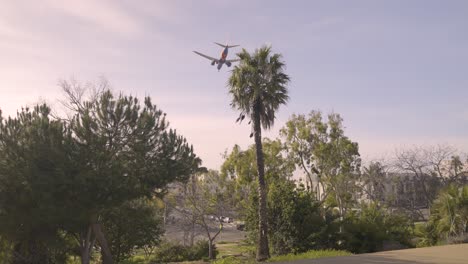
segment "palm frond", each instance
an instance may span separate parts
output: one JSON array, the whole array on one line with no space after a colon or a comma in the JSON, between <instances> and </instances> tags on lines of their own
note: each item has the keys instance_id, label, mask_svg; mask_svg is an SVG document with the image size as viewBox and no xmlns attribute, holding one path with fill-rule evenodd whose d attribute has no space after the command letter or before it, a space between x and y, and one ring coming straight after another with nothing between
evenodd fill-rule
<instances>
[{"instance_id":1,"label":"palm frond","mask_svg":"<svg viewBox=\"0 0 468 264\"><path fill-rule=\"evenodd\" d=\"M271 47L265 46L251 54L244 49L237 55L240 59L240 63L234 67L231 76L228 81L229 92L232 96L231 106L243 114L252 120L254 102L259 101L260 120L263 128L268 129L273 125L276 118L275 114L281 105L286 104L289 98L287 86L290 80L289 76L284 73L285 65L280 54L272 54ZM238 119L240 122L243 118Z\"/></svg>"}]
</instances>

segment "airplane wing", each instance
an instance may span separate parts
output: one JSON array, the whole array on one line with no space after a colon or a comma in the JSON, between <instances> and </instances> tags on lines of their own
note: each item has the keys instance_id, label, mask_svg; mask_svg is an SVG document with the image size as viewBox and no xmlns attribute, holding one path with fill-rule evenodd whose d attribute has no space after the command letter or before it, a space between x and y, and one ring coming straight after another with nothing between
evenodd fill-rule
<instances>
[{"instance_id":1,"label":"airplane wing","mask_svg":"<svg viewBox=\"0 0 468 264\"><path fill-rule=\"evenodd\" d=\"M212 61L214 61L218 62L219 60L215 58L208 56L196 51L192 51L195 53L203 57Z\"/></svg>"},{"instance_id":2,"label":"airplane wing","mask_svg":"<svg viewBox=\"0 0 468 264\"><path fill-rule=\"evenodd\" d=\"M216 44L224 48L227 46L222 44L221 43L215 42L214 42Z\"/></svg>"}]
</instances>

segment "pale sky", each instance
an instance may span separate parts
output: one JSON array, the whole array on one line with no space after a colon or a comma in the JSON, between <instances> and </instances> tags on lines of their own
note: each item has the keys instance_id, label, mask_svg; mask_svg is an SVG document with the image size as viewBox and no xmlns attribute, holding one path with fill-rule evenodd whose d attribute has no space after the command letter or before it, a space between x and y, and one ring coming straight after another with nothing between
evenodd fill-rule
<instances>
[{"instance_id":1,"label":"pale sky","mask_svg":"<svg viewBox=\"0 0 468 264\"><path fill-rule=\"evenodd\" d=\"M114 90L143 97L148 94L167 115L172 126L189 140L208 168L218 169L222 161L221 153L238 143L243 147L253 143L247 123L240 125L235 123L238 114L229 107L230 98L226 85L230 70L224 67L219 73L207 60L191 53L195 50L217 57L222 50L213 41L238 44L251 51L264 44L272 45L274 52L282 53L291 79L289 104L280 109L275 126L264 135L275 138L290 114L319 109L326 113L333 111L341 114L345 122L346 134L360 145L360 152L364 159L378 158L404 146L427 144L449 144L464 152L468 150L468 1L328 1L249 1L245 0L169 1L109 1L83 0L77 1L55 0L32 1L18 0L0 0L0 107L5 115L12 115L22 106L45 100L55 106L62 95L57 80L73 78L84 82L95 81L102 76L108 79ZM239 50L233 49L229 57Z\"/></svg>"}]
</instances>

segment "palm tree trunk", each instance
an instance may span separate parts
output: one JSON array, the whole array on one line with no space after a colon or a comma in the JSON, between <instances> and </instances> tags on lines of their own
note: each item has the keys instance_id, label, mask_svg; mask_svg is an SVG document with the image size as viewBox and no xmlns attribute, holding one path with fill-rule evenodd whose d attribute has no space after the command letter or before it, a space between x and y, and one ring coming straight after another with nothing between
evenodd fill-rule
<instances>
[{"instance_id":1,"label":"palm tree trunk","mask_svg":"<svg viewBox=\"0 0 468 264\"><path fill-rule=\"evenodd\" d=\"M254 107L254 133L256 148L256 156L258 175L258 185L259 205L258 210L259 218L259 222L257 255L256 257L257 261L264 261L270 257L269 253L268 236L267 238L268 231L267 216L266 191L266 187L264 167L264 159L262 147L261 127L260 120L260 114L258 110L258 103L257 101Z\"/></svg>"}]
</instances>

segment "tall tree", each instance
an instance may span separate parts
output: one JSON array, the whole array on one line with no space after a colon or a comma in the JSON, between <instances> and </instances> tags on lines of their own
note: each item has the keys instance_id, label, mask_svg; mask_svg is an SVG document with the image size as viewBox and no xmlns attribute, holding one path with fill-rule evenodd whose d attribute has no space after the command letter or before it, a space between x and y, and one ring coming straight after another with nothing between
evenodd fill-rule
<instances>
[{"instance_id":1,"label":"tall tree","mask_svg":"<svg viewBox=\"0 0 468 264\"><path fill-rule=\"evenodd\" d=\"M74 96L74 92L67 92L69 98L70 108L75 112L70 124L76 144L76 155L74 159L75 167L80 172L68 193L76 204L77 218L83 220L73 227L79 236L80 245L86 245L82 249L82 260L85 264L89 258L90 242L94 235L96 242L100 245L104 263L113 263L110 247L103 231L102 222L102 216L105 211L121 206L124 202L140 198L163 194L168 183L178 180L185 180L199 167L199 160L193 152L192 148L183 137L177 134L175 130L170 129L164 113L155 106L147 96L142 104L137 98L131 96L115 95L108 89L103 89L89 101L83 100L79 89L78 96Z\"/></svg>"},{"instance_id":2,"label":"tall tree","mask_svg":"<svg viewBox=\"0 0 468 264\"><path fill-rule=\"evenodd\" d=\"M259 210L259 233L256 259L260 262L269 258L267 214L266 195L266 187L264 169L264 160L262 148L261 129L268 129L274 124L275 114L281 105L286 103L288 99L288 94L287 85L289 81L289 77L284 71L285 65L281 58L281 54L272 54L270 47L264 46L251 54L245 50L238 54L240 62L233 70L228 82L229 91L232 96L232 101L231 106L240 112L239 121L242 121L246 116L251 120L256 147L256 153L258 176Z\"/></svg>"},{"instance_id":3,"label":"tall tree","mask_svg":"<svg viewBox=\"0 0 468 264\"><path fill-rule=\"evenodd\" d=\"M50 108L46 105L39 105L31 109L25 108L18 112L17 116L4 119L0 116L0 236L13 245L13 257L10 263L52 263L63 262L67 254L58 254L64 244L63 237L59 235L60 226L67 221L68 216L72 210L66 198L68 193L67 182L76 175L68 159L68 153L72 152L71 144L72 140L70 130L66 128L64 122L53 120L50 116Z\"/></svg>"},{"instance_id":4,"label":"tall tree","mask_svg":"<svg viewBox=\"0 0 468 264\"><path fill-rule=\"evenodd\" d=\"M285 138L288 149L295 160L296 164L305 171L311 182L314 175L317 179L316 191L318 200L323 202L327 201L330 205L339 207L340 216L344 216L354 199L353 195L357 192L357 180L360 170L361 161L357 143L350 140L344 133L343 120L339 114L334 113L328 114L328 120L323 119L321 112L317 111L312 111L308 116L302 115L293 115L288 121L285 126L281 131L281 135Z\"/></svg>"},{"instance_id":5,"label":"tall tree","mask_svg":"<svg viewBox=\"0 0 468 264\"><path fill-rule=\"evenodd\" d=\"M110 248L116 248L112 241L107 240L103 217L107 217L107 223L117 223L115 214L104 214L111 211L120 214L127 201L163 195L168 183L178 180L185 180L200 166L200 161L184 138L168 127L164 114L147 97L142 104L137 98L121 95L116 96L108 90L103 90L89 101L81 100L82 91L70 98L71 119L63 120L52 117L50 108L45 105L36 106L33 110L23 108L15 118L3 119L0 114L0 200L0 237L12 243L13 251L12 263L28 263L32 259L39 263L64 263L71 248L65 248L72 236L76 238L83 264L88 264L95 241L100 246L103 263L114 263Z\"/></svg>"}]
</instances>

